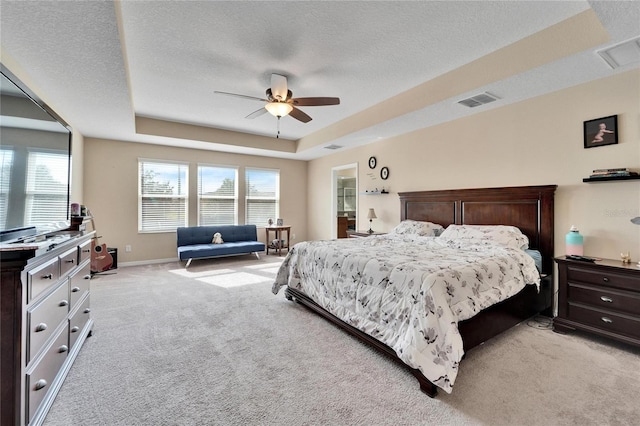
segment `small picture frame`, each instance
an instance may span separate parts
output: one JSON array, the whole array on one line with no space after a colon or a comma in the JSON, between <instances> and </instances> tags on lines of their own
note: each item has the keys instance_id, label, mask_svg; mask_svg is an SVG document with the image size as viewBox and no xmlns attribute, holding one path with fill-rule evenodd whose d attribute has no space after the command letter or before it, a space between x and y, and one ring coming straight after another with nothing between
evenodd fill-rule
<instances>
[{"instance_id":1,"label":"small picture frame","mask_svg":"<svg viewBox=\"0 0 640 426\"><path fill-rule=\"evenodd\" d=\"M584 149L589 148L615 144L619 143L618 142L617 116L615 115L610 116L587 121L583 122L584 145Z\"/></svg>"},{"instance_id":2,"label":"small picture frame","mask_svg":"<svg viewBox=\"0 0 640 426\"><path fill-rule=\"evenodd\" d=\"M284 226L284 222L283 219L279 218L278 217L276 224L277 222L277 226Z\"/></svg>"}]
</instances>

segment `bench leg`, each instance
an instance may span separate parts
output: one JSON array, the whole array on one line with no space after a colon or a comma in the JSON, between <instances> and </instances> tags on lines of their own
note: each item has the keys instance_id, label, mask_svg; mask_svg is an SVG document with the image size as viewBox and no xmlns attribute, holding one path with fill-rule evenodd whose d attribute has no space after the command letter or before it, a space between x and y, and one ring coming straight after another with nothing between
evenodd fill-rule
<instances>
[{"instance_id":1,"label":"bench leg","mask_svg":"<svg viewBox=\"0 0 640 426\"><path fill-rule=\"evenodd\" d=\"M185 269L188 268L188 267L190 264L192 260L192 258L189 258L185 266Z\"/></svg>"},{"instance_id":2,"label":"bench leg","mask_svg":"<svg viewBox=\"0 0 640 426\"><path fill-rule=\"evenodd\" d=\"M258 252L254 252L255 255L257 259L260 259Z\"/></svg>"}]
</instances>

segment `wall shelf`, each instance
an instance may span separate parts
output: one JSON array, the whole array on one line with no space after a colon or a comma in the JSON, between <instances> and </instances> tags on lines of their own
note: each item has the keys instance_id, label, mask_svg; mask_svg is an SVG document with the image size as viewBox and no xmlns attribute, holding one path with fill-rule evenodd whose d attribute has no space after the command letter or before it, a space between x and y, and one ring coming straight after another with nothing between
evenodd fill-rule
<instances>
[{"instance_id":1,"label":"wall shelf","mask_svg":"<svg viewBox=\"0 0 640 426\"><path fill-rule=\"evenodd\" d=\"M390 193L387 191L367 191L365 192L361 192L360 195L385 195Z\"/></svg>"},{"instance_id":2,"label":"wall shelf","mask_svg":"<svg viewBox=\"0 0 640 426\"><path fill-rule=\"evenodd\" d=\"M598 182L613 181L634 180L639 180L640 176L636 175L634 176L614 176L610 177L588 178L583 178L582 182L589 183Z\"/></svg>"}]
</instances>

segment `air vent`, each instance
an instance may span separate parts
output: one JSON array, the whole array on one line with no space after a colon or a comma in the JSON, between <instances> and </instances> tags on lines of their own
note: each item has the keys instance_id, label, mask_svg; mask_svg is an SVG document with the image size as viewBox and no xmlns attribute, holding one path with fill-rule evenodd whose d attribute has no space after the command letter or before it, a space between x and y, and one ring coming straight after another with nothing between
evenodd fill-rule
<instances>
[{"instance_id":1,"label":"air vent","mask_svg":"<svg viewBox=\"0 0 640 426\"><path fill-rule=\"evenodd\" d=\"M613 69L636 63L640 63L640 37L606 48L597 52L607 63Z\"/></svg>"},{"instance_id":2,"label":"air vent","mask_svg":"<svg viewBox=\"0 0 640 426\"><path fill-rule=\"evenodd\" d=\"M457 102L458 103L471 108L486 104L500 99L495 96L487 92L485 92Z\"/></svg>"},{"instance_id":3,"label":"air vent","mask_svg":"<svg viewBox=\"0 0 640 426\"><path fill-rule=\"evenodd\" d=\"M336 150L344 147L337 145L333 144L324 147L325 149Z\"/></svg>"}]
</instances>

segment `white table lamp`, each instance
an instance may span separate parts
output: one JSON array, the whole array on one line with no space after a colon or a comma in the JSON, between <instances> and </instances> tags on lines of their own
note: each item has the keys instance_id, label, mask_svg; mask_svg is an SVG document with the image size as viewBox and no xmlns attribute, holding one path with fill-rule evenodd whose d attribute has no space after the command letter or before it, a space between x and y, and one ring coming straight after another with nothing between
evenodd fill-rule
<instances>
[{"instance_id":1,"label":"white table lamp","mask_svg":"<svg viewBox=\"0 0 640 426\"><path fill-rule=\"evenodd\" d=\"M369 208L368 212L367 217L368 218L370 223L370 227L368 231L369 234L371 234L374 232L371 227L372 223L372 220L377 218L375 211L373 208Z\"/></svg>"}]
</instances>

